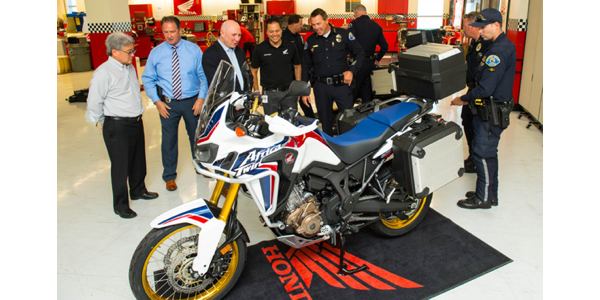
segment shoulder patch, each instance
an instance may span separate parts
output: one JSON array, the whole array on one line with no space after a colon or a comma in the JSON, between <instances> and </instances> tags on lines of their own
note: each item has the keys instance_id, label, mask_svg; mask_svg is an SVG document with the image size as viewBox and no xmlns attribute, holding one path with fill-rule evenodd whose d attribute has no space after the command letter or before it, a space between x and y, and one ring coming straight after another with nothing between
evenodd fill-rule
<instances>
[{"instance_id":1,"label":"shoulder patch","mask_svg":"<svg viewBox=\"0 0 600 300\"><path fill-rule=\"evenodd\" d=\"M491 55L486 58L485 63L488 66L492 68L498 66L501 62L500 58L496 55Z\"/></svg>"},{"instance_id":2,"label":"shoulder patch","mask_svg":"<svg viewBox=\"0 0 600 300\"><path fill-rule=\"evenodd\" d=\"M355 36L351 33L353 32L349 32L348 34L348 38L351 42L352 41L356 39Z\"/></svg>"}]
</instances>

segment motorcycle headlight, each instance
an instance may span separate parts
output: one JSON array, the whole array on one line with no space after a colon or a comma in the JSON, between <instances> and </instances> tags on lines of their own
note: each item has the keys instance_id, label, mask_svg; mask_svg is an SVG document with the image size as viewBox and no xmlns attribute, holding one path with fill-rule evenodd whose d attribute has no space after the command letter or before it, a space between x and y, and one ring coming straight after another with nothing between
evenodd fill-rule
<instances>
[{"instance_id":1,"label":"motorcycle headlight","mask_svg":"<svg viewBox=\"0 0 600 300\"><path fill-rule=\"evenodd\" d=\"M208 143L208 144L197 145L195 148L195 158L197 162L206 163L213 163L217 155L218 149L218 145L212 143Z\"/></svg>"}]
</instances>

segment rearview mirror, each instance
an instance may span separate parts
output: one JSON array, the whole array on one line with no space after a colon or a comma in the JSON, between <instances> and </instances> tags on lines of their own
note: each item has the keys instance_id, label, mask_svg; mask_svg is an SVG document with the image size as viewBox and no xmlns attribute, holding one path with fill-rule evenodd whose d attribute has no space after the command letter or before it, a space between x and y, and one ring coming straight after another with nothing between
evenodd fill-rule
<instances>
[{"instance_id":1,"label":"rearview mirror","mask_svg":"<svg viewBox=\"0 0 600 300\"><path fill-rule=\"evenodd\" d=\"M290 85L288 89L287 95L294 96L309 96L310 94L310 84L311 83L302 81L295 80L290 83Z\"/></svg>"}]
</instances>

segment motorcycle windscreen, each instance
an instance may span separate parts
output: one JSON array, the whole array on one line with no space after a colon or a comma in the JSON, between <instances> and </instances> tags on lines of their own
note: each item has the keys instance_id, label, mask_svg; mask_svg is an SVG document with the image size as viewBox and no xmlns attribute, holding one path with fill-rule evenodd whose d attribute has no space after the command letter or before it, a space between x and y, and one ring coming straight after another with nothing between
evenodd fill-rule
<instances>
[{"instance_id":1,"label":"motorcycle windscreen","mask_svg":"<svg viewBox=\"0 0 600 300\"><path fill-rule=\"evenodd\" d=\"M221 60L220 64L219 64L209 87L207 96L204 103L200 114L195 136L197 141L200 137L206 135L207 133L209 122L216 109L225 101L229 99L235 88L235 75L233 66L229 63L223 60Z\"/></svg>"}]
</instances>

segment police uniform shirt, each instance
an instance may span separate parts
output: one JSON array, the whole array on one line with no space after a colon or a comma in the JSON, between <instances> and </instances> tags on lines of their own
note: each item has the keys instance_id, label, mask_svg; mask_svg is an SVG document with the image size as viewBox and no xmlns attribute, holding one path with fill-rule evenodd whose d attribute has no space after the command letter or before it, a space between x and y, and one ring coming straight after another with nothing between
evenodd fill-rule
<instances>
[{"instance_id":1,"label":"police uniform shirt","mask_svg":"<svg viewBox=\"0 0 600 300\"><path fill-rule=\"evenodd\" d=\"M308 82L308 71L312 69L312 75L318 77L323 77L337 75L349 70L355 73L359 70L364 60L364 51L356 40L355 36L347 30L341 28L337 28L330 25L330 31L322 36L313 33L307 40L305 46L303 62L303 80ZM348 54L352 54L356 61L353 65L349 65L347 59Z\"/></svg>"},{"instance_id":2,"label":"police uniform shirt","mask_svg":"<svg viewBox=\"0 0 600 300\"><path fill-rule=\"evenodd\" d=\"M381 60L387 51L388 47L387 41L385 39L382 28L375 22L366 15L362 15L354 20L350 24L350 30L355 36L365 52L365 57L370 57L374 55L377 43L380 47L380 51L374 59L378 61Z\"/></svg>"},{"instance_id":3,"label":"police uniform shirt","mask_svg":"<svg viewBox=\"0 0 600 300\"><path fill-rule=\"evenodd\" d=\"M282 38L284 42L293 44L295 47L299 56L301 60L304 47L304 41L302 37L299 33L294 34L287 28L283 31L283 35Z\"/></svg>"},{"instance_id":4,"label":"police uniform shirt","mask_svg":"<svg viewBox=\"0 0 600 300\"><path fill-rule=\"evenodd\" d=\"M474 99L482 99L492 97L497 101L508 101L512 99L513 78L514 78L516 62L516 52L514 44L507 38L505 33L501 33L494 42L490 44L488 51L487 50L480 61L478 71L475 75L476 87L460 98L464 101L474 101Z\"/></svg>"},{"instance_id":5,"label":"police uniform shirt","mask_svg":"<svg viewBox=\"0 0 600 300\"><path fill-rule=\"evenodd\" d=\"M265 40L256 47L252 55L251 66L254 68L260 68L260 79L262 87L267 90L272 89L278 89L283 90L287 89L294 78L294 65L301 65L299 54L293 45L282 41L281 45L277 48L271 45L269 41Z\"/></svg>"},{"instance_id":6,"label":"police uniform shirt","mask_svg":"<svg viewBox=\"0 0 600 300\"><path fill-rule=\"evenodd\" d=\"M467 62L467 68L466 83L470 88L474 87L475 83L475 75L479 69L483 56L489 48L490 42L481 38L477 40L472 40L468 49L466 58Z\"/></svg>"}]
</instances>

